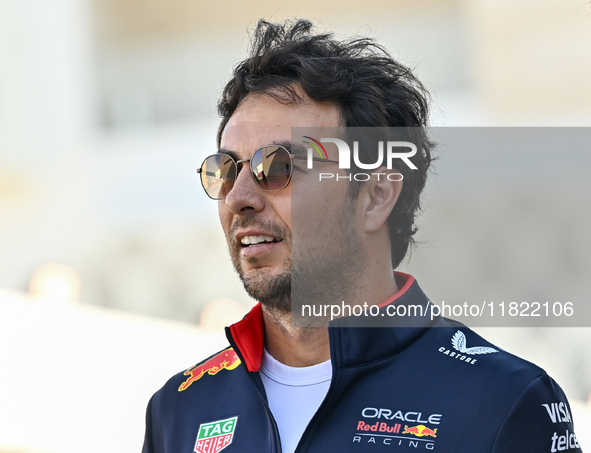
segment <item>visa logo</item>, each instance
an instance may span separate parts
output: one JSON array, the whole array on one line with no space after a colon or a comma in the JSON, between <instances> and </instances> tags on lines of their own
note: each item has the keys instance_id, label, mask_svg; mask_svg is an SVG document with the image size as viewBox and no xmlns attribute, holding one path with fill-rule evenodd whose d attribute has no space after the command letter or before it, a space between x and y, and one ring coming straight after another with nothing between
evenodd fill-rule
<instances>
[{"instance_id":1,"label":"visa logo","mask_svg":"<svg viewBox=\"0 0 591 453\"><path fill-rule=\"evenodd\" d=\"M541 405L545 407L552 422L552 423L563 422L571 422L571 417L569 413L568 408L564 402L557 403L543 404Z\"/></svg>"}]
</instances>

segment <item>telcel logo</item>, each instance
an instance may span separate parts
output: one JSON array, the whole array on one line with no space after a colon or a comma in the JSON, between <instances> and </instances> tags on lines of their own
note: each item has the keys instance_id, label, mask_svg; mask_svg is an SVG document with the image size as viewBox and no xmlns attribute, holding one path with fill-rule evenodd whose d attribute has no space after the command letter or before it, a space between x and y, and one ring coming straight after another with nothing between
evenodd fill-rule
<instances>
[{"instance_id":1,"label":"telcel logo","mask_svg":"<svg viewBox=\"0 0 591 453\"><path fill-rule=\"evenodd\" d=\"M307 136L303 136L314 143L303 141L313 147L308 149L307 158L307 168L312 170L313 166L314 149L319 154L321 159L328 158L327 153L322 143L333 143L337 145L339 152L339 168L344 169L351 169L351 151L347 143L341 139L333 138L321 138L320 141ZM387 141L385 145L386 149L386 167L389 171L393 168L392 159L401 159L411 170L417 170L417 167L408 159L417 153L417 146L411 142L401 141ZM353 141L353 161L358 168L365 170L374 170L382 166L384 161L384 141L378 141L378 157L375 163L362 163L359 158L359 146L357 141ZM410 151L404 152L394 152L394 149L410 148Z\"/></svg>"}]
</instances>

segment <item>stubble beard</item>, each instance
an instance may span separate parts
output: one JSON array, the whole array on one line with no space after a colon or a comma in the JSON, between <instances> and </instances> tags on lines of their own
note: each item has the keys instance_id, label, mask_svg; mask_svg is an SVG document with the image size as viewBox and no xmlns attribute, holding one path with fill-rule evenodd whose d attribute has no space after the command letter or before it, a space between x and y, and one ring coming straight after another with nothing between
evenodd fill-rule
<instances>
[{"instance_id":1,"label":"stubble beard","mask_svg":"<svg viewBox=\"0 0 591 453\"><path fill-rule=\"evenodd\" d=\"M247 293L253 298L258 301L269 311L279 317L283 317L291 312L291 281L290 260L286 259L283 264L284 271L277 275L266 276L262 275L245 276L241 269L235 266L240 278Z\"/></svg>"},{"instance_id":2,"label":"stubble beard","mask_svg":"<svg viewBox=\"0 0 591 453\"><path fill-rule=\"evenodd\" d=\"M310 235L303 224L301 229L297 226L294 240L296 247L292 248L292 232L272 225L256 223L281 238L290 253L283 263L281 273L269 276L264 270L257 270L246 275L241 266L240 246L232 246L230 252L234 267L240 278L247 293L278 319L291 320L292 325L303 327L318 327L327 325L327 319L314 317L302 318L302 304L315 305L349 303L356 303L357 286L368 258L363 247L362 240L349 222L350 206L346 202L336 221L336 225L330 224L321 237L316 238L316 244L310 245ZM245 227L246 219L239 227ZM248 222L249 227L255 222ZM348 203L353 203L349 198Z\"/></svg>"},{"instance_id":3,"label":"stubble beard","mask_svg":"<svg viewBox=\"0 0 591 453\"><path fill-rule=\"evenodd\" d=\"M240 255L240 244L235 243L233 238L229 245L230 253L234 268L238 275L245 289L249 296L258 301L268 310L274 313L278 316L284 316L290 313L291 305L291 260L289 256L283 261L281 272L275 275L270 275L265 271L260 269L252 271L247 275L241 267L241 263L244 258ZM291 235L289 230L268 224L245 219L232 227L230 237L235 238L234 230L250 226L260 226L266 231L270 232L273 236L282 238L283 246L291 251ZM251 263L256 264L256 259L250 259Z\"/></svg>"},{"instance_id":4,"label":"stubble beard","mask_svg":"<svg viewBox=\"0 0 591 453\"><path fill-rule=\"evenodd\" d=\"M291 301L292 325L300 327L326 327L330 319L330 310L323 316L308 316L303 313L309 313L310 308L303 309L304 304L321 310L312 309L313 313L320 313L325 305L339 305L344 302L350 305L357 303L358 286L364 269L367 257L361 239L352 226L347 222L349 219L346 212L342 212L338 219L337 224L326 230L321 242L314 247L308 246L305 236L294 240L295 246L292 254L293 262L291 278L292 282Z\"/></svg>"}]
</instances>

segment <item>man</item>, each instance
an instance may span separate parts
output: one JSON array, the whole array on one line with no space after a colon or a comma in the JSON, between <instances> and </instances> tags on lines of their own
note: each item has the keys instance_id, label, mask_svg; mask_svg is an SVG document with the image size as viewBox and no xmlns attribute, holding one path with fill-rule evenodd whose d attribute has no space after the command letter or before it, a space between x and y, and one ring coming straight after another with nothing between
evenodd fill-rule
<instances>
[{"instance_id":1,"label":"man","mask_svg":"<svg viewBox=\"0 0 591 453\"><path fill-rule=\"evenodd\" d=\"M302 20L280 24L258 22L250 57L238 65L218 104L222 119L218 136L219 153L207 158L199 171L205 192L217 202L232 261L248 293L260 302L243 320L226 329L230 347L173 378L150 399L144 452L310 452L371 452L433 450L444 452L505 452L580 451L564 393L543 370L492 345L462 324L436 316L433 320L421 312L403 320L391 316L392 311L413 306L426 310L430 303L412 276L392 271L405 256L416 230L414 221L434 145L427 139L428 99L426 90L408 69L393 60L387 52L367 38L341 42L326 34L313 35L310 22ZM359 177L364 162L376 162L376 149L348 169L342 167L344 140L357 135L365 145L368 137L354 127L394 128L375 132L403 139L393 143L413 150L387 154L395 160ZM326 328L302 324L301 309L342 303L343 311ZM303 143L318 151L316 158ZM378 316L368 324L368 312ZM354 307L346 312L345 301Z\"/></svg>"}]
</instances>

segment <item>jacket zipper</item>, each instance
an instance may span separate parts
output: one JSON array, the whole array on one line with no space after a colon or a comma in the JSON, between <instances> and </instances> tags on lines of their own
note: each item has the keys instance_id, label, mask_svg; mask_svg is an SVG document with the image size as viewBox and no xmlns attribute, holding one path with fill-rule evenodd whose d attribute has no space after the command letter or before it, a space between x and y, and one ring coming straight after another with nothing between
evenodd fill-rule
<instances>
[{"instance_id":1,"label":"jacket zipper","mask_svg":"<svg viewBox=\"0 0 591 453\"><path fill-rule=\"evenodd\" d=\"M314 435L322 424L323 414L329 410L333 405L332 401L337 397L337 392L336 388L338 379L336 361L336 342L333 338L334 334L329 327L330 350L332 369L332 375L329 388L325 397L318 409L310 421L298 443L294 453L303 453L310 450L310 446L306 446L306 440Z\"/></svg>"},{"instance_id":2,"label":"jacket zipper","mask_svg":"<svg viewBox=\"0 0 591 453\"><path fill-rule=\"evenodd\" d=\"M231 346L238 355L244 366L244 371L247 375L251 383L255 389L267 414L268 418L271 423L274 444L271 453L282 453L281 442L278 428L267 401L261 389L252 372L249 372L246 367L246 363L230 332L229 328L226 328L226 334Z\"/></svg>"}]
</instances>

